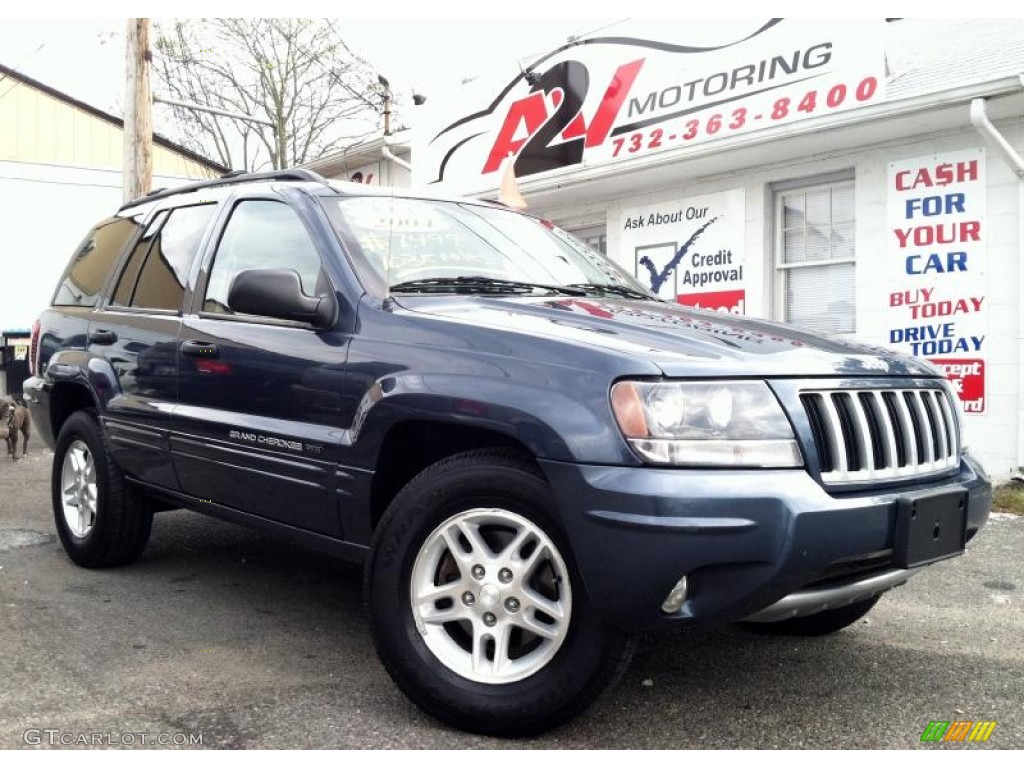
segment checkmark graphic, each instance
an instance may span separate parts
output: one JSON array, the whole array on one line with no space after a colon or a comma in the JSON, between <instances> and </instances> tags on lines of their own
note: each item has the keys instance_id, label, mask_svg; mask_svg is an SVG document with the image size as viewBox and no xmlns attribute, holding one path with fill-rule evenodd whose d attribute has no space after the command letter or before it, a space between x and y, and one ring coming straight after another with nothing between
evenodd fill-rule
<instances>
[{"instance_id":1,"label":"checkmark graphic","mask_svg":"<svg viewBox=\"0 0 1024 768\"><path fill-rule=\"evenodd\" d=\"M649 274L652 293L658 294L663 285L676 269L696 241L719 217L713 217L696 230L690 238L682 245L660 273L657 270L649 256L640 257L638 264L644 266Z\"/></svg>"}]
</instances>

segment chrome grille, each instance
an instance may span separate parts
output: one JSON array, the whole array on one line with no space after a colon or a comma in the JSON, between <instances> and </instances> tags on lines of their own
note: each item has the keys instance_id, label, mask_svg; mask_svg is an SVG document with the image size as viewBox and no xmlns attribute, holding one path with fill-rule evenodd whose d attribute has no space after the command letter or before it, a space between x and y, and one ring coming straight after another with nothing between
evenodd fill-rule
<instances>
[{"instance_id":1,"label":"chrome grille","mask_svg":"<svg viewBox=\"0 0 1024 768\"><path fill-rule=\"evenodd\" d=\"M809 420L820 460L822 481L825 485L920 477L943 472L960 466L960 439L954 405L944 389L932 388L909 389L847 389L802 391L800 398Z\"/></svg>"}]
</instances>

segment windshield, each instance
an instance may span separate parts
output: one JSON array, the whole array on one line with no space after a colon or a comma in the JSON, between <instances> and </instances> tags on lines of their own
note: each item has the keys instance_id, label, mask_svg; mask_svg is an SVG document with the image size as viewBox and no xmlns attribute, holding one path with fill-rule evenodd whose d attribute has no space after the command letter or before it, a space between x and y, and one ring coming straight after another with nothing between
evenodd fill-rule
<instances>
[{"instance_id":1,"label":"windshield","mask_svg":"<svg viewBox=\"0 0 1024 768\"><path fill-rule=\"evenodd\" d=\"M388 286L398 292L427 290L434 292L549 290L561 286L579 286L582 292L600 293L611 289L649 299L651 294L616 264L552 224L505 209L476 204L386 197L327 198L324 202L330 218L349 251L355 254L359 274L368 288L382 294Z\"/></svg>"}]
</instances>

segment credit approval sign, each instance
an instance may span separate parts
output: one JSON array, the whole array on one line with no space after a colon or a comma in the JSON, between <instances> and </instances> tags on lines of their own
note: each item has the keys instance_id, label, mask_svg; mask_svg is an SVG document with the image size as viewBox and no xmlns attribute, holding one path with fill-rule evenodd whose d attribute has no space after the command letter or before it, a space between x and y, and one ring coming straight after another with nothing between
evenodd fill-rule
<instances>
[{"instance_id":1,"label":"credit approval sign","mask_svg":"<svg viewBox=\"0 0 1024 768\"><path fill-rule=\"evenodd\" d=\"M645 205L623 210L619 224L619 263L655 294L685 305L742 315L746 313L746 282L744 274L745 200L743 188L698 196L683 196L677 201Z\"/></svg>"},{"instance_id":2,"label":"credit approval sign","mask_svg":"<svg viewBox=\"0 0 1024 768\"><path fill-rule=\"evenodd\" d=\"M630 161L661 152L856 108L881 100L885 84L882 21L773 19L723 22L679 21L659 23L657 36L646 36L621 26L565 44L534 59L510 79L477 89L477 97L447 102L425 114L417 129L415 183L437 185L454 193L468 194L498 188L505 159L512 157L517 178Z\"/></svg>"}]
</instances>

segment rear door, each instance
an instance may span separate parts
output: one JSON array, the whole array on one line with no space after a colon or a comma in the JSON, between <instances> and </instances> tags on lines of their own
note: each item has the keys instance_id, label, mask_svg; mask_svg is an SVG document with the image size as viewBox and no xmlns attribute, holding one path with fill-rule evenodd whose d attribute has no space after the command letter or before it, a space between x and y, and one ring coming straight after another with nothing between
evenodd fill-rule
<instances>
[{"instance_id":1,"label":"rear door","mask_svg":"<svg viewBox=\"0 0 1024 768\"><path fill-rule=\"evenodd\" d=\"M107 359L119 382L107 405L103 420L117 461L128 474L161 487L175 489L178 485L170 458L168 437L177 393L176 347L187 276L217 208L213 203L163 210L151 218L145 232L135 244L110 289L110 298L91 316L88 333L89 354Z\"/></svg>"},{"instance_id":2,"label":"rear door","mask_svg":"<svg viewBox=\"0 0 1024 768\"><path fill-rule=\"evenodd\" d=\"M312 225L284 199L242 198L233 201L212 253L205 257L191 311L183 320L178 347L179 390L171 446L184 492L245 512L338 538L341 530L335 493L337 462L343 431L341 403L348 335L336 329L316 330L305 324L232 312L227 303L231 280L242 270L263 268L292 269L299 274L305 294L314 295L334 290L322 266L329 253L311 234Z\"/></svg>"}]
</instances>

